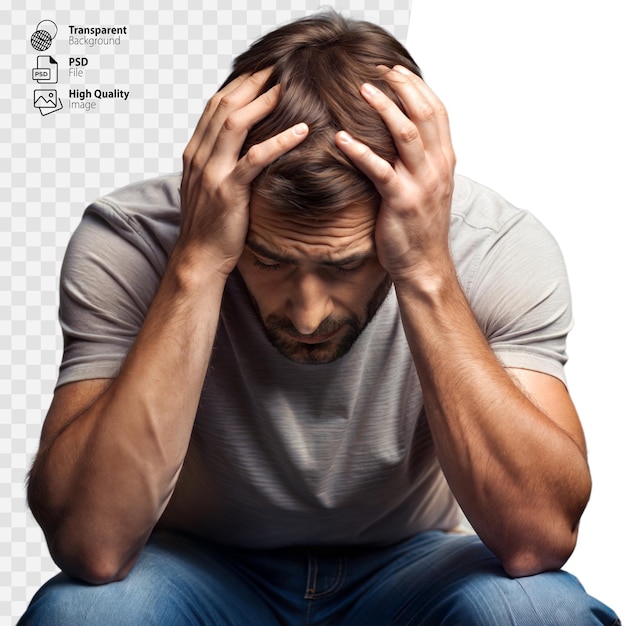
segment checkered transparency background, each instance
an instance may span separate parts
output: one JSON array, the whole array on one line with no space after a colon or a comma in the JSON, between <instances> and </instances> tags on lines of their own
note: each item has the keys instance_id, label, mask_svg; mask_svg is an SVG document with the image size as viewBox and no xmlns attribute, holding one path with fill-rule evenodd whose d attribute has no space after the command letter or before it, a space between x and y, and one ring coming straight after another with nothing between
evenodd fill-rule
<instances>
[{"instance_id":1,"label":"checkered transparency background","mask_svg":"<svg viewBox=\"0 0 626 626\"><path fill-rule=\"evenodd\" d=\"M233 56L243 51L251 42L275 26L317 11L321 6L331 6L346 15L379 23L404 41L407 33L411 0L394 0L381 9L377 0L224 0L179 2L160 0L157 9L144 9L141 2L133 0L127 10L84 10L84 2L73 0L24 1L16 8L0 9L0 147L1 210L0 245L0 389L2 417L0 421L0 586L11 593L0 593L0 624L14 624L37 589L58 570L49 556L42 534L25 505L25 477L37 447L42 421L53 392L62 345L57 319L59 269L68 240L87 203L103 194L134 181L181 169L180 156L207 98L227 76ZM33 81L31 72L41 54L54 56L59 69L57 92L64 109L43 116L33 105L33 91L43 86ZM70 25L128 26L118 45L93 46L69 45ZM130 90L128 100L97 100L96 110L69 109L68 89L89 89L94 92L96 88ZM36 52L29 39L42 19L54 21L59 30L49 50ZM68 76L69 56L83 56L88 59L83 78Z\"/></svg>"}]
</instances>

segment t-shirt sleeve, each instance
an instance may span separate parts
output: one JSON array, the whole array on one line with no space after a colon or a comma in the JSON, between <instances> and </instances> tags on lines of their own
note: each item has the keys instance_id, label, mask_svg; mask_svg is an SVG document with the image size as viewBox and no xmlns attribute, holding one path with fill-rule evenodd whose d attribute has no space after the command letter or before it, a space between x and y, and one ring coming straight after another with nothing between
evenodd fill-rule
<instances>
[{"instance_id":1,"label":"t-shirt sleeve","mask_svg":"<svg viewBox=\"0 0 626 626\"><path fill-rule=\"evenodd\" d=\"M146 236L139 225L108 201L102 199L88 207L67 248L61 272L59 318L63 334L64 350L57 386L73 381L97 378L110 378L116 376L142 325L160 281L165 264L165 256Z\"/></svg>"},{"instance_id":2,"label":"t-shirt sleeve","mask_svg":"<svg viewBox=\"0 0 626 626\"><path fill-rule=\"evenodd\" d=\"M549 374L565 381L564 365L567 361L566 338L573 325L570 290L565 264L558 244L544 226L529 213L521 211L488 238L482 251L481 259L468 293L468 298L478 320L494 352L505 367L529 369Z\"/></svg>"}]
</instances>

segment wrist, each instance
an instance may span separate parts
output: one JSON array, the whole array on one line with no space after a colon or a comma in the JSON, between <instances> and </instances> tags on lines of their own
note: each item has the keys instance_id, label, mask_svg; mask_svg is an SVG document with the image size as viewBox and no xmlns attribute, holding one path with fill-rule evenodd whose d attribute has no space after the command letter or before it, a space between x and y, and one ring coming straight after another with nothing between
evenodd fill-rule
<instances>
[{"instance_id":1,"label":"wrist","mask_svg":"<svg viewBox=\"0 0 626 626\"><path fill-rule=\"evenodd\" d=\"M236 263L224 259L208 248L183 245L176 243L170 255L165 276L170 278L178 288L192 292L198 290L208 291L210 287L217 287L222 291L229 276Z\"/></svg>"},{"instance_id":2,"label":"wrist","mask_svg":"<svg viewBox=\"0 0 626 626\"><path fill-rule=\"evenodd\" d=\"M450 256L446 255L436 260L423 260L389 273L397 292L404 293L410 293L417 297L428 299L436 299L453 285L458 283L456 269Z\"/></svg>"},{"instance_id":3,"label":"wrist","mask_svg":"<svg viewBox=\"0 0 626 626\"><path fill-rule=\"evenodd\" d=\"M202 280L209 278L226 280L237 264L238 259L226 257L209 245L186 244L179 240L172 250L168 263L168 268L174 269L182 278L188 280L198 277Z\"/></svg>"}]
</instances>

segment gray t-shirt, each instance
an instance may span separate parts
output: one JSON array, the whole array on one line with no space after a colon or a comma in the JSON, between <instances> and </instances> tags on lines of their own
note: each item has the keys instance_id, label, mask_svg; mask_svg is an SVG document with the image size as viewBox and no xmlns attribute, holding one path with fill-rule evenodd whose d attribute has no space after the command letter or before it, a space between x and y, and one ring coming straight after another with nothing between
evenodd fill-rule
<instances>
[{"instance_id":1,"label":"gray t-shirt","mask_svg":"<svg viewBox=\"0 0 626 626\"><path fill-rule=\"evenodd\" d=\"M227 282L211 361L203 388L186 462L162 525L194 533L211 540L257 548L312 544L386 544L430 528L452 529L459 522L459 510L438 463L423 406L421 388L402 327L394 289L347 355L328 365L301 365L284 358L267 340L240 276L235 271ZM68 248L62 272L60 317L66 345L58 383L115 376L142 325L178 235L180 214L179 173L131 185L90 205ZM459 278L479 325L503 366L537 370L564 380L565 338L571 327L570 295L565 267L556 241L532 215L512 206L495 193L459 175L453 199L450 243Z\"/></svg>"}]
</instances>

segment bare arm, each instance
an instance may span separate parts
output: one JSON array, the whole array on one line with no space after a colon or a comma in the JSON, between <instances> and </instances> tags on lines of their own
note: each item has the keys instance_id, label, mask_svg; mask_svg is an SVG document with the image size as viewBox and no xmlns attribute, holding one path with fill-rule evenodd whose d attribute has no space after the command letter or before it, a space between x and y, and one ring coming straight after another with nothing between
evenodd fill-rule
<instances>
[{"instance_id":1,"label":"bare arm","mask_svg":"<svg viewBox=\"0 0 626 626\"><path fill-rule=\"evenodd\" d=\"M561 567L575 547L578 523L589 496L590 482L586 460L584 439L576 411L562 382L548 375L522 370L505 371L484 339L452 274L452 282L427 295L408 283L399 287L403 321L423 388L426 411L441 466L455 495L481 539L498 555L510 576L521 576Z\"/></svg>"},{"instance_id":2,"label":"bare arm","mask_svg":"<svg viewBox=\"0 0 626 626\"><path fill-rule=\"evenodd\" d=\"M547 375L523 370L506 371L498 361L479 328L459 284L448 246L449 222L455 160L445 108L421 80L403 68L395 68L384 75L403 103L403 112L380 91L363 88L363 95L380 114L393 135L400 157L393 166L344 133L338 133L337 144L375 182L382 199L376 234L378 257L394 281L405 330L424 393L425 407L440 463L453 492L482 540L499 556L509 574L519 576L560 567L574 549L578 522L589 496L590 483L583 433L574 407L562 382Z\"/></svg>"},{"instance_id":3,"label":"bare arm","mask_svg":"<svg viewBox=\"0 0 626 626\"><path fill-rule=\"evenodd\" d=\"M304 139L306 128L290 129L255 147L239 160L239 152L249 128L269 113L276 104L279 87L256 97L269 72L237 79L210 100L184 155L184 169L181 188L182 230L143 326L115 381L88 381L65 385L57 390L43 428L41 444L29 481L29 503L44 531L54 560L70 575L97 583L119 579L128 572L171 497L186 454L217 327L224 285L243 249L248 226L249 185L263 167Z\"/></svg>"}]
</instances>

